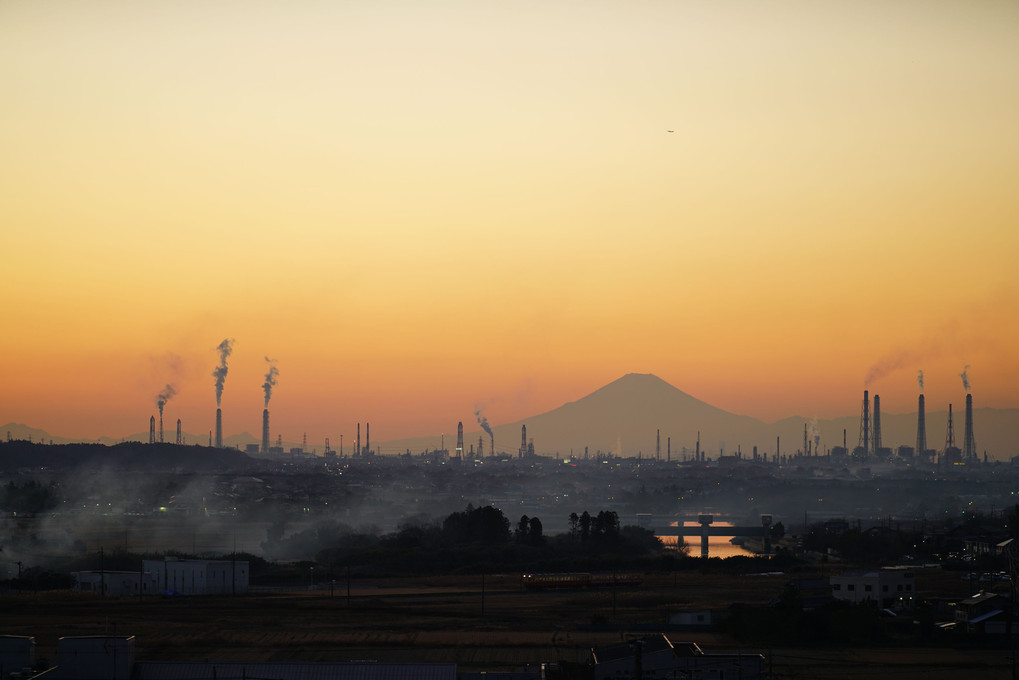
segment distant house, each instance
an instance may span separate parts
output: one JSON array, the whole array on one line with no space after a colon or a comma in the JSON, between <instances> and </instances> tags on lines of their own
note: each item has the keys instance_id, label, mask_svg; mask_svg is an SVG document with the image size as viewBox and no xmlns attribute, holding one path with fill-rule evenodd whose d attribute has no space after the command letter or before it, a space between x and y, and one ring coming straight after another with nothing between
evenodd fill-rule
<instances>
[{"instance_id":1,"label":"distant house","mask_svg":"<svg viewBox=\"0 0 1019 680\"><path fill-rule=\"evenodd\" d=\"M915 594L914 575L911 571L884 569L872 571L849 571L829 579L832 589L832 595L837 599L858 603L870 600L878 603L881 608L893 607L911 601Z\"/></svg>"},{"instance_id":2,"label":"distant house","mask_svg":"<svg viewBox=\"0 0 1019 680\"><path fill-rule=\"evenodd\" d=\"M715 628L718 623L719 615L711 610L694 610L690 611L682 611L670 613L667 617L667 623L671 626L678 629L707 631Z\"/></svg>"},{"instance_id":3,"label":"distant house","mask_svg":"<svg viewBox=\"0 0 1019 680\"><path fill-rule=\"evenodd\" d=\"M249 582L249 565L247 561L236 560L196 560L178 559L169 557L162 560L143 560L143 571L152 574L157 592L179 595L207 595L240 594L248 592Z\"/></svg>"},{"instance_id":4,"label":"distant house","mask_svg":"<svg viewBox=\"0 0 1019 680\"><path fill-rule=\"evenodd\" d=\"M1008 634L1009 607L1014 608L1009 599L1001 595L981 591L980 593L960 601L955 611L955 618L956 628L964 630L969 633L984 634ZM1019 621L1013 623L1013 632L1019 632Z\"/></svg>"},{"instance_id":5,"label":"distant house","mask_svg":"<svg viewBox=\"0 0 1019 680\"><path fill-rule=\"evenodd\" d=\"M692 680L728 678L741 678L745 680L752 680L765 677L765 658L759 654L706 654L693 642L672 643L665 635L657 634L643 637L639 639L592 649L591 656L592 680L635 680L639 678L647 680L659 679L688 678Z\"/></svg>"}]
</instances>

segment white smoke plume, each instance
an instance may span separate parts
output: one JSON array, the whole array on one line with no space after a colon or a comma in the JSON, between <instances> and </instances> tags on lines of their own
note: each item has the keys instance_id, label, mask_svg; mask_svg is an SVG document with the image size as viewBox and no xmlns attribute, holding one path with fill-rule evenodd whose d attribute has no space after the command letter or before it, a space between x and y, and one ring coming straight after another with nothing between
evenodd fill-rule
<instances>
[{"instance_id":1,"label":"white smoke plume","mask_svg":"<svg viewBox=\"0 0 1019 680\"><path fill-rule=\"evenodd\" d=\"M268 408L269 403L272 395L272 389L277 383L277 379L279 372L275 365L275 361L266 356L265 361L269 364L269 368L265 376L265 381L262 386L264 393L264 408Z\"/></svg>"},{"instance_id":2,"label":"white smoke plume","mask_svg":"<svg viewBox=\"0 0 1019 680\"><path fill-rule=\"evenodd\" d=\"M228 372L227 359L232 352L233 339L227 338L222 341L216 349L219 353L219 364L214 370L212 374L215 379L216 395L217 408L221 405L221 401L224 384Z\"/></svg>"}]
</instances>

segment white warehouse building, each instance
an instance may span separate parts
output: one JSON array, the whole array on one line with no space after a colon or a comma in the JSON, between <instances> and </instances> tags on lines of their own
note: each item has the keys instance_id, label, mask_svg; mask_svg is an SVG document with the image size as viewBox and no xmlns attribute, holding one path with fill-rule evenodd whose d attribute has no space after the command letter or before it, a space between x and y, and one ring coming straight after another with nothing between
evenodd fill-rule
<instances>
[{"instance_id":1,"label":"white warehouse building","mask_svg":"<svg viewBox=\"0 0 1019 680\"><path fill-rule=\"evenodd\" d=\"M168 557L163 560L143 560L143 571L151 575L158 592L180 595L226 595L247 593L249 586L249 565L247 561L233 560L191 560Z\"/></svg>"},{"instance_id":2,"label":"white warehouse building","mask_svg":"<svg viewBox=\"0 0 1019 680\"><path fill-rule=\"evenodd\" d=\"M894 569L883 569L871 571L852 571L830 577L829 581L832 587L832 595L837 599L858 603L870 600L877 602L882 607L893 607L900 601L909 602L915 595L913 571Z\"/></svg>"}]
</instances>

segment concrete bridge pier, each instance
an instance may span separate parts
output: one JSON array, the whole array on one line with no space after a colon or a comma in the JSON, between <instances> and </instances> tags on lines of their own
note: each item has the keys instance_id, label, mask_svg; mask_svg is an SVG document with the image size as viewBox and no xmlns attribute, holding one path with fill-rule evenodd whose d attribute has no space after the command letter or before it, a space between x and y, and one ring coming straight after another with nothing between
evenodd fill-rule
<instances>
[{"instance_id":1,"label":"concrete bridge pier","mask_svg":"<svg viewBox=\"0 0 1019 680\"><path fill-rule=\"evenodd\" d=\"M713 515L698 515L698 521L702 526L701 535L701 557L706 559L709 555L708 541L709 533L709 528L713 521Z\"/></svg>"}]
</instances>

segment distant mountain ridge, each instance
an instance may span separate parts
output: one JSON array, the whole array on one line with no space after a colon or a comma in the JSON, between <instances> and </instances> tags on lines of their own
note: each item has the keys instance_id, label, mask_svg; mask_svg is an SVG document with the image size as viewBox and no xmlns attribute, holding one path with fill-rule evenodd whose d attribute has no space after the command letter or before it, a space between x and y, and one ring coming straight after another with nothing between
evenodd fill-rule
<instances>
[{"instance_id":1,"label":"distant mountain ridge","mask_svg":"<svg viewBox=\"0 0 1019 680\"><path fill-rule=\"evenodd\" d=\"M812 449L815 434L820 437L821 453L846 441L850 450L859 443L859 415L824 420L794 416L769 424L753 417L733 414L699 400L654 375L630 373L577 400L547 412L515 422L492 427L497 451L515 455L521 447L521 427L526 424L528 443L532 440L538 455L583 456L585 447L591 457L600 452L628 456L668 458L671 438L671 456L674 461L693 457L699 438L701 450L712 460L722 452L730 456L738 451L750 458L756 445L760 455L791 454L803 449L804 427ZM974 409L974 429L979 454L988 451L991 459L1006 460L1019 453L1019 409L979 409ZM915 446L918 415L882 413L882 445L890 447ZM947 411L926 411L928 449L944 448ZM395 452L436 448L439 437L404 439L386 443L385 450ZM475 424L464 424L472 430L465 437L465 448L477 447L480 435L486 452L490 449L489 437L478 432ZM956 437L962 439L962 414L956 412ZM447 437L447 448L453 449Z\"/></svg>"},{"instance_id":2,"label":"distant mountain ridge","mask_svg":"<svg viewBox=\"0 0 1019 680\"><path fill-rule=\"evenodd\" d=\"M668 457L677 460L692 457L699 437L701 450L714 459L722 452L732 454L739 450L746 457L752 456L754 446L771 458L778 447L783 454L792 454L803 448L804 427L812 446L815 433L820 437L821 453L846 441L850 450L859 443L859 415L824 420L793 416L770 424L749 416L733 414L699 400L654 375L630 373L585 396L547 412L515 422L492 426L497 451L516 455L521 446L521 427L526 424L528 441L539 455L582 456L586 447L591 457L600 452L627 456ZM991 459L1007 460L1019 453L1019 409L974 408L974 427L978 453L988 452ZM882 412L883 446L914 446L916 439L917 413L897 414ZM385 455L438 448L440 434L378 443ZM0 428L0 436L24 439L58 444L85 441L58 437L24 425L11 423ZM945 443L947 411L926 411L928 448L941 450ZM480 435L486 455L490 453L490 438L473 423L465 423L465 448L476 450ZM225 438L226 445L239 447L260 441L247 432ZM963 434L963 413L955 412L956 441L961 445ZM188 444L206 443L208 436L187 434ZM123 438L127 441L148 441L147 432ZM97 443L114 444L122 440L103 437ZM446 436L446 448L452 451L456 443ZM283 443L286 450L299 444Z\"/></svg>"}]
</instances>

